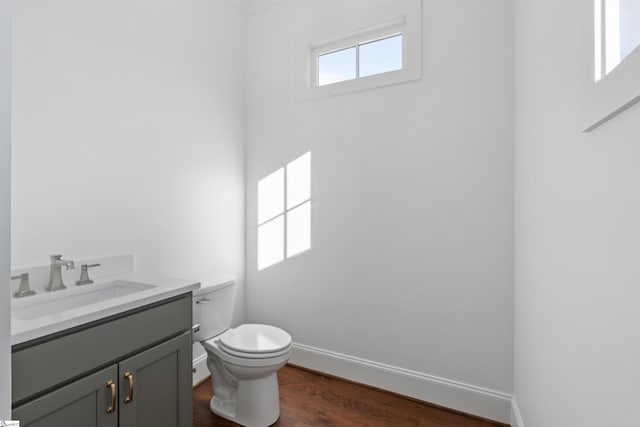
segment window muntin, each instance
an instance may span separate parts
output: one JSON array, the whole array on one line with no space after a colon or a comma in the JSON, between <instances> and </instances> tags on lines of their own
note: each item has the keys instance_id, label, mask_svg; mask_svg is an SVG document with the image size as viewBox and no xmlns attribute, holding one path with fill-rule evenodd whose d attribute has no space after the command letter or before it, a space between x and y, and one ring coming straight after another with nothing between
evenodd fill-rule
<instances>
[{"instance_id":1,"label":"window muntin","mask_svg":"<svg viewBox=\"0 0 640 427\"><path fill-rule=\"evenodd\" d=\"M316 65L317 85L322 86L366 77L403 69L403 33L388 33L381 37L372 40L363 38L358 40L351 46L345 45L330 51L316 51Z\"/></svg>"},{"instance_id":2,"label":"window muntin","mask_svg":"<svg viewBox=\"0 0 640 427\"><path fill-rule=\"evenodd\" d=\"M307 152L259 181L258 186L258 203L257 262L258 270L261 270L307 250L311 248L311 152Z\"/></svg>"}]
</instances>

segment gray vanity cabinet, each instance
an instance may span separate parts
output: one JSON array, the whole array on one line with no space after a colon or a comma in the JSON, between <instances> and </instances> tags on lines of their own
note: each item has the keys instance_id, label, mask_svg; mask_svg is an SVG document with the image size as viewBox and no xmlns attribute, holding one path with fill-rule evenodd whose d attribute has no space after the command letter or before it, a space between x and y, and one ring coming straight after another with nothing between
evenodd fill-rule
<instances>
[{"instance_id":1,"label":"gray vanity cabinet","mask_svg":"<svg viewBox=\"0 0 640 427\"><path fill-rule=\"evenodd\" d=\"M184 295L122 314L49 338L12 348L13 374L13 419L20 420L23 427L192 427L192 369L191 292Z\"/></svg>"},{"instance_id":2,"label":"gray vanity cabinet","mask_svg":"<svg viewBox=\"0 0 640 427\"><path fill-rule=\"evenodd\" d=\"M161 427L191 426L192 421L191 384L192 373L191 358L191 333L187 333L134 356L119 363L119 400L120 404L119 411L120 427L142 427L146 426ZM185 390L189 393L185 398L184 394Z\"/></svg>"},{"instance_id":3,"label":"gray vanity cabinet","mask_svg":"<svg viewBox=\"0 0 640 427\"><path fill-rule=\"evenodd\" d=\"M12 415L14 419L20 420L20 425L26 427L68 427L72 426L95 427L118 427L118 415L115 411L110 413L106 410L111 403L111 391L105 386L110 381L117 380L118 374L117 366L113 365L58 389L15 409Z\"/></svg>"}]
</instances>

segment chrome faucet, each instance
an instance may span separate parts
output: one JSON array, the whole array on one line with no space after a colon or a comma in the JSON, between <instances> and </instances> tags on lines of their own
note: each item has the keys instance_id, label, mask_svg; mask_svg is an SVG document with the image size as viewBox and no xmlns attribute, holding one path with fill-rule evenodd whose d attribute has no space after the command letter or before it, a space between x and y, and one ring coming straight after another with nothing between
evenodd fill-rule
<instances>
[{"instance_id":1,"label":"chrome faucet","mask_svg":"<svg viewBox=\"0 0 640 427\"><path fill-rule=\"evenodd\" d=\"M75 268L74 262L69 260L63 260L61 255L51 255L50 273L48 285L45 289L47 291L54 291L58 290L67 289L63 282L61 270L61 266L65 266L67 270Z\"/></svg>"},{"instance_id":2,"label":"chrome faucet","mask_svg":"<svg viewBox=\"0 0 640 427\"><path fill-rule=\"evenodd\" d=\"M34 295L37 293L30 288L29 279L29 273L23 273L16 276L11 277L11 280L15 280L20 279L19 290L12 295L17 298Z\"/></svg>"}]
</instances>

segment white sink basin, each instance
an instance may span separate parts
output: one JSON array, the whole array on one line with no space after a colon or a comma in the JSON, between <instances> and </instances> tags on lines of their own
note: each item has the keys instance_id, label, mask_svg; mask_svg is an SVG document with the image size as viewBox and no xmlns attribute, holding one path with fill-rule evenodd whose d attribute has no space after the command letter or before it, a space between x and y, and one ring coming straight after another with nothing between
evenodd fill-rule
<instances>
[{"instance_id":1,"label":"white sink basin","mask_svg":"<svg viewBox=\"0 0 640 427\"><path fill-rule=\"evenodd\" d=\"M16 304L12 309L12 317L22 320L30 320L53 315L80 307L114 299L123 296L150 289L155 287L154 285L124 280L117 280L96 285L87 285L81 288L75 288L44 294L40 294L35 297L25 297L22 304Z\"/></svg>"}]
</instances>

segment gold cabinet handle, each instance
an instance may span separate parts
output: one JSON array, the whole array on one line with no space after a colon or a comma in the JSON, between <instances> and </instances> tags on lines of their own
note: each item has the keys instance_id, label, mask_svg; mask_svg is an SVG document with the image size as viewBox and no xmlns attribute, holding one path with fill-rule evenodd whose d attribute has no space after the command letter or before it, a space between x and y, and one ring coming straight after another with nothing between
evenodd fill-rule
<instances>
[{"instance_id":1,"label":"gold cabinet handle","mask_svg":"<svg viewBox=\"0 0 640 427\"><path fill-rule=\"evenodd\" d=\"M124 374L124 378L128 380L129 384L129 391L127 396L125 397L124 402L125 404L130 403L133 401L134 386L133 374L131 372L127 372Z\"/></svg>"},{"instance_id":2,"label":"gold cabinet handle","mask_svg":"<svg viewBox=\"0 0 640 427\"><path fill-rule=\"evenodd\" d=\"M112 413L115 411L117 402L116 391L116 384L111 380L110 380L106 383L106 387L111 390L111 406L108 407L106 412L108 413Z\"/></svg>"}]
</instances>

